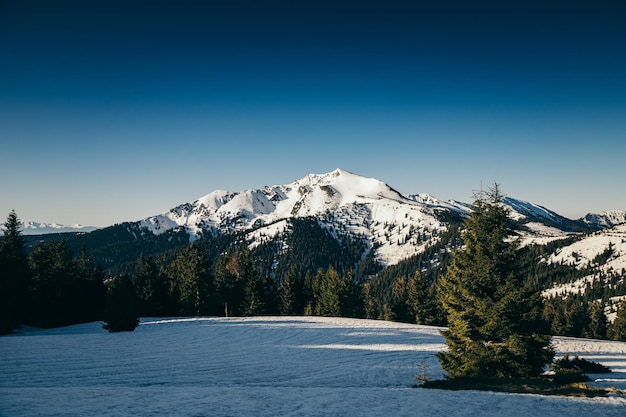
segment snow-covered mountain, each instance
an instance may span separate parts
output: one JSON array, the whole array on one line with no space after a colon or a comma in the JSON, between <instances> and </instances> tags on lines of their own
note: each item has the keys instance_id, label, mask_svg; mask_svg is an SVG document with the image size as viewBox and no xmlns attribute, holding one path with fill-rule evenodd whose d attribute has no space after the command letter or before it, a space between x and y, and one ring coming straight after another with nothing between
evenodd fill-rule
<instances>
[{"instance_id":1,"label":"snow-covered mountain","mask_svg":"<svg viewBox=\"0 0 626 417\"><path fill-rule=\"evenodd\" d=\"M56 233L82 232L87 233L96 230L98 227L89 226L85 226L78 224L70 225L66 225L54 223L41 223L33 221L28 221L23 224L23 235L36 235Z\"/></svg>"},{"instance_id":2,"label":"snow-covered mountain","mask_svg":"<svg viewBox=\"0 0 626 417\"><path fill-rule=\"evenodd\" d=\"M437 237L449 227L443 219L445 213L455 213L464 216L471 212L471 205L455 201L442 201L428 194L421 194L405 196L379 180L360 176L341 169L325 174L311 174L285 185L267 186L261 189L238 192L218 190L194 201L180 205L166 213L146 218L140 222L140 227L156 235L175 229L182 229L189 233L191 240L223 234L244 233L251 247L289 232L289 219L306 217L316 219L320 225L340 240L346 236L363 240L369 249L375 250L375 257L382 265L392 265L410 256L421 252L429 245L436 243ZM523 225L523 237L526 243L537 241L542 242L565 237L569 233L578 230L586 224L567 219L539 205L507 197L503 203L511 208L512 217Z\"/></svg>"},{"instance_id":3,"label":"snow-covered mountain","mask_svg":"<svg viewBox=\"0 0 626 417\"><path fill-rule=\"evenodd\" d=\"M617 210L605 211L598 214L588 214L580 220L585 223L594 228L600 229L612 227L616 225L626 223L626 211Z\"/></svg>"},{"instance_id":4,"label":"snow-covered mountain","mask_svg":"<svg viewBox=\"0 0 626 417\"><path fill-rule=\"evenodd\" d=\"M190 203L183 204L163 214L147 218L140 224L156 235L175 228L184 228L193 239L227 233L246 232L252 247L263 239L273 238L287 232L290 218L314 218L339 240L347 235L363 240L370 248L374 248L378 261L387 265L393 264L424 249L430 240L448 227L439 218L438 214L449 207L432 197L412 198L405 197L381 181L338 169L332 172L319 175L311 174L289 184L239 192L216 191Z\"/></svg>"}]
</instances>

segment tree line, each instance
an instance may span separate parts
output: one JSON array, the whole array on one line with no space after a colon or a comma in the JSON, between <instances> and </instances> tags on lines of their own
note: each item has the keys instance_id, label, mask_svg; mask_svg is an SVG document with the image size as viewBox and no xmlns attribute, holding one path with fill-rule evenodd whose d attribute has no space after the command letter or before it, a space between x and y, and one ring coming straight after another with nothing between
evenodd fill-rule
<instances>
[{"instance_id":1,"label":"tree line","mask_svg":"<svg viewBox=\"0 0 626 417\"><path fill-rule=\"evenodd\" d=\"M290 250L279 254L262 246L250 251L242 239L208 239L172 248L158 256L140 254L111 276L98 266L84 246L76 254L64 239L36 244L28 254L20 230L21 224L14 211L8 216L0 242L0 283L1 333L8 333L20 325L52 327L104 319L115 328L135 328L137 317L195 316L307 315L340 316L390 320L431 325L448 325L438 290L438 284L462 244L459 220L442 237L442 246L432 248L370 277L362 272L377 270L371 257L362 258L363 242L356 240L339 245L336 239L310 219L297 219L286 243ZM543 314L550 326L549 333L626 340L624 317L626 308L619 308L614 325L609 325L592 300L580 300L573 296L547 300L543 306ZM518 254L530 269L535 255L519 250ZM530 271L526 282L537 290L540 284ZM320 247L325 252L324 256L313 255ZM553 279L546 274L541 281Z\"/></svg>"}]
</instances>

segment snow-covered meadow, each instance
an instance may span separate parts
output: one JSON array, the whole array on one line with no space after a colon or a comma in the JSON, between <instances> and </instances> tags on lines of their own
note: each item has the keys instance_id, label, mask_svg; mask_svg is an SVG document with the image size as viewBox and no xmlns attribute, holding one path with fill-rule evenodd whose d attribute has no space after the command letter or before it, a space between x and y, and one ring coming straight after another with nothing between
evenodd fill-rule
<instances>
[{"instance_id":1,"label":"snow-covered meadow","mask_svg":"<svg viewBox=\"0 0 626 417\"><path fill-rule=\"evenodd\" d=\"M101 329L101 322L55 329L32 331L0 338L0 416L303 416L501 416L623 416L626 409L626 396L589 399L467 391L459 392L412 388L423 361L429 378L439 378L443 375L434 354L445 347L438 328L380 321L311 317L257 317L249 318L144 319L135 332L110 334ZM622 379L626 378L626 343L564 338L555 338L554 344L559 354L569 353L610 366L615 373L608 375L608 381L595 384L626 389Z\"/></svg>"}]
</instances>

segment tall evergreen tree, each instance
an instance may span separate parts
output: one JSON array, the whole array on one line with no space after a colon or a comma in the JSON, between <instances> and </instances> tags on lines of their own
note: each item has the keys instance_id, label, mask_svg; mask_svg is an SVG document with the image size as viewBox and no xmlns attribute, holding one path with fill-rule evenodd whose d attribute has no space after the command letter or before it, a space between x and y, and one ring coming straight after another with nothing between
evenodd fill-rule
<instances>
[{"instance_id":1,"label":"tall evergreen tree","mask_svg":"<svg viewBox=\"0 0 626 417\"><path fill-rule=\"evenodd\" d=\"M407 279L404 275L392 283L392 293L393 301L391 308L394 314L396 320L406 322L431 325L437 321L437 308L435 298L435 294L418 271L411 277Z\"/></svg>"},{"instance_id":2,"label":"tall evergreen tree","mask_svg":"<svg viewBox=\"0 0 626 417\"><path fill-rule=\"evenodd\" d=\"M379 314L378 309L378 305L375 297L373 293L371 283L367 282L362 285L363 314L363 318L368 319L376 319Z\"/></svg>"},{"instance_id":3,"label":"tall evergreen tree","mask_svg":"<svg viewBox=\"0 0 626 417\"><path fill-rule=\"evenodd\" d=\"M464 236L465 248L455 253L452 263L438 285L438 295L448 319L449 328L442 332L449 349L437 355L449 378L466 377L504 377L531 376L540 374L551 361L554 355L551 345L551 338L545 335L547 327L542 319L542 301L538 292L533 290L525 281L526 275L518 257L518 240L510 240L511 233L508 209L501 204L502 196L497 184L485 196L481 194L473 204L473 212L466 222Z\"/></svg>"},{"instance_id":4,"label":"tall evergreen tree","mask_svg":"<svg viewBox=\"0 0 626 417\"><path fill-rule=\"evenodd\" d=\"M245 247L239 247L231 253L223 255L216 261L215 274L215 283L217 302L226 316L235 315L250 314L250 307L254 305L259 307L267 305L266 292L266 282L260 281L258 272L257 271L249 249ZM248 304L244 306L244 300Z\"/></svg>"},{"instance_id":5,"label":"tall evergreen tree","mask_svg":"<svg viewBox=\"0 0 626 417\"><path fill-rule=\"evenodd\" d=\"M244 289L243 299L241 303L241 314L245 316L254 316L263 313L265 306L263 299L263 282L255 275L251 275L246 278L246 283Z\"/></svg>"},{"instance_id":6,"label":"tall evergreen tree","mask_svg":"<svg viewBox=\"0 0 626 417\"><path fill-rule=\"evenodd\" d=\"M139 307L139 312L141 316L151 316L156 317L164 315L166 310L167 296L167 285L164 276L160 271L156 262L151 257L144 257L142 253L137 261L134 283L138 299Z\"/></svg>"},{"instance_id":7,"label":"tall evergreen tree","mask_svg":"<svg viewBox=\"0 0 626 417\"><path fill-rule=\"evenodd\" d=\"M111 280L107 294L103 328L111 332L133 331L138 326L139 320L137 299L132 281L129 276L124 274L117 277Z\"/></svg>"},{"instance_id":8,"label":"tall evergreen tree","mask_svg":"<svg viewBox=\"0 0 626 417\"><path fill-rule=\"evenodd\" d=\"M609 336L611 340L622 341L626 341L626 301L622 301L618 306L616 318L615 319L608 329Z\"/></svg>"},{"instance_id":9,"label":"tall evergreen tree","mask_svg":"<svg viewBox=\"0 0 626 417\"><path fill-rule=\"evenodd\" d=\"M0 239L0 334L9 333L20 324L25 322L28 300L28 292L30 281L30 273L24 247L25 242L21 232L22 224L15 212L11 211L4 225Z\"/></svg>"},{"instance_id":10,"label":"tall evergreen tree","mask_svg":"<svg viewBox=\"0 0 626 417\"><path fill-rule=\"evenodd\" d=\"M338 317L342 315L341 302L342 293L345 291L344 284L336 271L331 267L326 271L320 270L316 276L314 281L315 301L315 314L321 316L329 316Z\"/></svg>"},{"instance_id":11,"label":"tall evergreen tree","mask_svg":"<svg viewBox=\"0 0 626 417\"><path fill-rule=\"evenodd\" d=\"M29 256L30 267L33 275L33 282L30 303L32 307L30 313L31 324L41 327L55 327L77 323L74 307L74 300L75 292L72 287L75 281L77 274L76 264L73 260L74 255L66 241L62 240L59 242L49 241L36 246Z\"/></svg>"},{"instance_id":12,"label":"tall evergreen tree","mask_svg":"<svg viewBox=\"0 0 626 417\"><path fill-rule=\"evenodd\" d=\"M600 301L596 301L589 303L589 313L590 321L587 332L585 336L589 338L598 339L605 339L607 336L607 324L608 326L607 318L604 312L604 304Z\"/></svg>"},{"instance_id":13,"label":"tall evergreen tree","mask_svg":"<svg viewBox=\"0 0 626 417\"><path fill-rule=\"evenodd\" d=\"M179 314L187 316L201 315L207 313L211 301L210 298L212 291L213 278L211 274L210 265L205 252L199 245L191 244L184 249L169 266L170 276L176 283L177 291L179 299Z\"/></svg>"},{"instance_id":14,"label":"tall evergreen tree","mask_svg":"<svg viewBox=\"0 0 626 417\"><path fill-rule=\"evenodd\" d=\"M296 295L297 277L295 267L291 267L278 287L278 308L281 315L291 315L296 314L297 293Z\"/></svg>"}]
</instances>

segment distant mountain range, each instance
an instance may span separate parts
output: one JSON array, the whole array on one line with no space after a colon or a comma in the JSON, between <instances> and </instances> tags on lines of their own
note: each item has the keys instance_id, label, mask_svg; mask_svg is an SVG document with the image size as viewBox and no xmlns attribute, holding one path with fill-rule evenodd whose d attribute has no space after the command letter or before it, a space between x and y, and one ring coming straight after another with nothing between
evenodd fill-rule
<instances>
[{"instance_id":1,"label":"distant mountain range","mask_svg":"<svg viewBox=\"0 0 626 417\"><path fill-rule=\"evenodd\" d=\"M70 225L66 225L54 223L42 223L31 221L23 223L23 235L36 235L58 233L73 233L80 232L87 233L96 230L98 227L89 226L85 226L78 224Z\"/></svg>"},{"instance_id":2,"label":"distant mountain range","mask_svg":"<svg viewBox=\"0 0 626 417\"><path fill-rule=\"evenodd\" d=\"M471 211L471 204L455 201L442 201L428 194L403 195L388 185L376 179L363 177L340 169L324 174L311 174L288 184L236 192L219 190L191 202L182 204L165 213L152 216L138 222L123 223L114 227L126 225L135 236L149 234L157 236L172 231L188 233L190 241L224 235L244 235L251 247L288 233L291 218L312 218L339 240L346 236L361 239L382 265L392 265L423 250L434 243L438 235L447 229L447 220L450 215L465 216ZM626 221L626 211L609 211L597 214L589 214L578 220L568 219L540 205L506 197L503 203L511 208L511 216L519 222L525 243L544 243L578 232L586 232L608 228ZM77 225L70 226L30 222L25 225L24 233L29 235L70 232L90 232L96 228Z\"/></svg>"}]
</instances>

